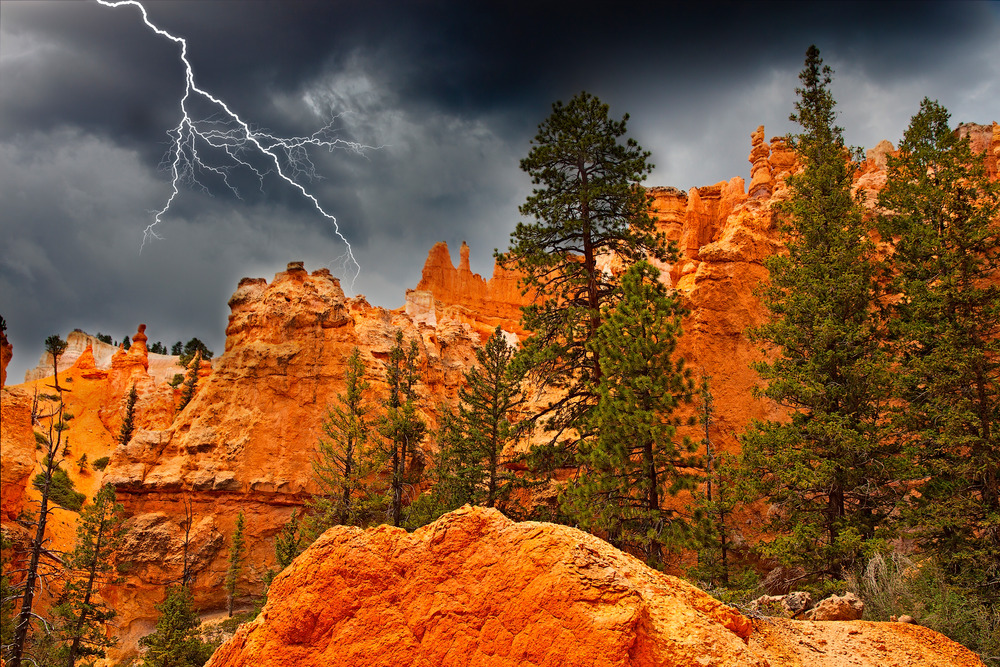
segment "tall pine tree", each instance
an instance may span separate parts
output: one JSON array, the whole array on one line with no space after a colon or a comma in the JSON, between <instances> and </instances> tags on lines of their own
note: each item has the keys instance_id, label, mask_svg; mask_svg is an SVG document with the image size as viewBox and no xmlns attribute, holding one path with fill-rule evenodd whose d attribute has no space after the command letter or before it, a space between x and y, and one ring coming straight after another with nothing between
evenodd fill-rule
<instances>
[{"instance_id":1,"label":"tall pine tree","mask_svg":"<svg viewBox=\"0 0 1000 667\"><path fill-rule=\"evenodd\" d=\"M741 466L753 491L773 504L768 530L775 536L765 542L764 553L787 565L803 567L805 578L838 577L868 548L875 546L898 500L899 458L886 434L884 415L889 398L890 376L882 341L885 331L878 309L882 291L877 281L877 263L859 202L852 196L851 187L856 165L835 121L830 68L824 66L815 45L808 49L792 120L802 127L792 142L804 171L789 178L790 200L779 210L788 251L766 261L771 280L762 288L762 300L772 318L751 334L774 353L773 360L754 366L766 384L762 395L789 409L790 420L754 422L743 436Z\"/></svg>"},{"instance_id":2,"label":"tall pine tree","mask_svg":"<svg viewBox=\"0 0 1000 667\"><path fill-rule=\"evenodd\" d=\"M918 469L914 478L922 480L910 517L925 550L932 552L957 583L964 584L994 602L1000 599L1000 336L1000 184L989 181L982 155L973 155L969 142L950 130L948 111L936 102L925 98L905 133L897 157L889 157L887 184L880 194L880 232L893 243L891 288L900 296L893 302L891 335L898 362L896 424Z\"/></svg>"},{"instance_id":3,"label":"tall pine tree","mask_svg":"<svg viewBox=\"0 0 1000 667\"><path fill-rule=\"evenodd\" d=\"M484 346L476 350L476 363L465 375L465 384L459 391L459 405L456 413L446 414L440 436L440 451L434 473L437 480L431 494L437 501L437 514L452 510L467 503L497 508L508 514L514 510L512 493L524 483L515 473L504 466L511 458L510 448L524 435L527 424L524 413L526 402L520 389L524 371L512 362L515 351L507 342L499 325Z\"/></svg>"},{"instance_id":4,"label":"tall pine tree","mask_svg":"<svg viewBox=\"0 0 1000 667\"><path fill-rule=\"evenodd\" d=\"M602 322L602 307L613 304L621 290L618 279L598 265L601 258L613 255L627 266L648 256L666 260L665 237L657 232L650 211L651 199L640 185L653 168L647 161L649 155L631 138L624 140L628 115L617 121L608 116L608 106L584 91L565 104L556 101L551 116L541 123L528 156L519 164L537 186L519 210L536 221L517 224L508 252L496 256L501 266L520 270L524 289L538 295L535 304L523 310L523 326L532 332L519 358L538 386L555 388L560 395L537 416L554 434L553 441L570 445L585 429L597 400L601 370L598 347L591 345Z\"/></svg>"},{"instance_id":5,"label":"tall pine tree","mask_svg":"<svg viewBox=\"0 0 1000 667\"><path fill-rule=\"evenodd\" d=\"M391 466L390 484L392 521L394 526L402 526L402 512L405 492L412 481L408 475L408 466L419 454L419 446L426 434L426 424L416 411L415 383L420 380L417 367L418 349L416 341L410 341L409 348L404 347L403 331L397 330L395 344L389 354L386 376L389 394L384 404L385 411L380 423L379 430L385 441L387 457Z\"/></svg>"},{"instance_id":6,"label":"tall pine tree","mask_svg":"<svg viewBox=\"0 0 1000 667\"><path fill-rule=\"evenodd\" d=\"M567 513L587 529L606 533L612 545L643 555L652 566L662 565L665 547L678 546L679 516L664 505L668 497L694 485L695 478L684 470L694 465L693 446L687 439L675 442L677 419L672 416L679 404L690 397L694 389L682 359L673 360L684 311L676 295L669 294L659 280L659 270L643 260L633 265L622 277L622 299L613 309L605 307L601 324L591 345L601 360L599 399L590 424L594 436L580 444L577 462L581 465L578 479L563 492Z\"/></svg>"},{"instance_id":7,"label":"tall pine tree","mask_svg":"<svg viewBox=\"0 0 1000 667\"><path fill-rule=\"evenodd\" d=\"M65 643L60 653L68 667L73 667L80 658L104 658L105 649L116 645L118 640L105 634L105 625L116 616L116 612L103 603L99 596L100 587L118 582L115 555L126 536L124 506L116 501L116 494L112 485L104 485L79 515L75 548L64 560L68 578L62 597L54 610L56 616L55 633L57 640Z\"/></svg>"},{"instance_id":8,"label":"tall pine tree","mask_svg":"<svg viewBox=\"0 0 1000 667\"><path fill-rule=\"evenodd\" d=\"M365 395L371 387L365 379L365 367L359 349L355 347L347 361L344 392L337 395L335 404L329 407L322 427L324 435L319 441L317 456L313 462L314 478L321 491L309 501L310 513L308 528L313 539L332 524L364 526L374 521L376 509L385 506L384 487L378 477L385 464L385 457L371 440L370 410Z\"/></svg>"}]
</instances>

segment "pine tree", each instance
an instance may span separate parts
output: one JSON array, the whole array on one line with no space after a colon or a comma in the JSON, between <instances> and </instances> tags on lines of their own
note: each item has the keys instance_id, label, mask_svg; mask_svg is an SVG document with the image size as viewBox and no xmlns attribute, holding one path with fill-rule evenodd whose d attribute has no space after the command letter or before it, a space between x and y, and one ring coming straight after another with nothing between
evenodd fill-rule
<instances>
[{"instance_id":1,"label":"pine tree","mask_svg":"<svg viewBox=\"0 0 1000 667\"><path fill-rule=\"evenodd\" d=\"M134 421L135 417L135 409L138 396L135 384L133 383L128 394L126 396L124 409L125 413L119 430L118 443L119 446L126 446L129 442L134 432L135 425Z\"/></svg>"},{"instance_id":2,"label":"pine tree","mask_svg":"<svg viewBox=\"0 0 1000 667\"><path fill-rule=\"evenodd\" d=\"M310 511L308 530L313 539L332 525L366 525L372 521L377 507L385 507L383 488L378 476L385 464L385 458L379 449L370 440L371 425L368 416L370 409L365 398L371 386L365 379L365 368L359 349L355 347L348 359L345 378L345 390L337 396L335 404L329 407L322 426L325 437L320 437L317 455L313 462L313 478L321 490L308 501Z\"/></svg>"},{"instance_id":3,"label":"pine tree","mask_svg":"<svg viewBox=\"0 0 1000 667\"><path fill-rule=\"evenodd\" d=\"M465 384L459 391L459 404L457 413L446 412L439 437L440 451L434 473L436 478L432 494L438 497L438 513L444 513L467 503L497 508L506 513L514 511L511 495L514 490L524 485L517 475L503 466L511 456L503 454L523 436L527 423L524 419L525 399L519 388L525 372L511 362L516 350L509 345L499 325L485 345L475 351L477 364L465 373Z\"/></svg>"},{"instance_id":4,"label":"pine tree","mask_svg":"<svg viewBox=\"0 0 1000 667\"><path fill-rule=\"evenodd\" d=\"M396 343L390 351L386 373L389 395L384 404L385 411L380 423L379 430L386 442L391 468L390 490L391 494L391 509L393 526L402 526L402 508L405 490L410 484L407 474L407 463L417 456L419 446L426 434L426 424L416 412L416 398L414 386L419 379L417 368L418 347L416 341L411 341L408 349L404 349L402 330L396 332Z\"/></svg>"},{"instance_id":5,"label":"pine tree","mask_svg":"<svg viewBox=\"0 0 1000 667\"><path fill-rule=\"evenodd\" d=\"M523 311L522 324L534 334L525 342L520 362L538 386L559 389L561 397L545 407L538 416L554 434L553 443L564 443L552 453L557 456L589 422L588 416L597 402L601 370L598 348L591 344L600 325L603 307L615 303L620 289L618 280L599 267L599 258L614 255L627 266L648 256L663 260L669 256L663 235L657 233L650 211L651 199L640 185L652 169L647 153L633 139L621 140L626 134L627 114L619 122L608 117L608 106L584 91L566 103L555 102L552 115L541 124L528 156L519 164L537 186L520 209L522 215L535 217L535 222L517 224L508 252L496 255L499 265L521 271L523 289L537 294L536 303Z\"/></svg>"},{"instance_id":6,"label":"pine tree","mask_svg":"<svg viewBox=\"0 0 1000 667\"><path fill-rule=\"evenodd\" d=\"M835 122L834 101L829 89L832 74L813 45L808 51L793 116L803 130L791 142L805 170L787 180L792 198L779 210L788 251L766 261L771 281L762 288L762 300L772 319L751 333L777 355L772 361L754 365L767 384L762 395L790 409L790 421L754 421L742 437L741 465L750 488L774 505L768 527L775 537L764 543L764 553L786 565L803 567L806 578L837 577L868 549L878 547L898 500L899 457L886 433L884 414L889 397L890 375L882 340L886 331L878 310L882 292L877 281L877 264L860 205L850 192L856 166Z\"/></svg>"},{"instance_id":7,"label":"pine tree","mask_svg":"<svg viewBox=\"0 0 1000 667\"><path fill-rule=\"evenodd\" d=\"M232 618L237 590L237 586L243 565L246 548L244 534L245 523L244 514L242 509L237 518L232 536L224 585L227 601L228 616Z\"/></svg>"},{"instance_id":8,"label":"pine tree","mask_svg":"<svg viewBox=\"0 0 1000 667\"><path fill-rule=\"evenodd\" d=\"M64 406L62 395L63 389L59 386L58 359L65 351L68 344L57 335L46 338L45 347L52 359L54 375L54 387L57 393L57 406L46 415L38 415L33 409L33 420L48 419L48 437L45 441L46 449L42 472L37 476L40 495L38 515L35 520L36 531L31 543L29 561L23 573L23 580L14 591L20 593L20 610L15 621L13 642L8 653L10 667L21 667L32 622L35 617L33 613L34 597L45 573L41 558L46 540L45 532L50 511L49 504L50 494L53 489L53 479L58 471L65 473L59 466L60 462L68 456L68 437L64 443L61 426L63 422Z\"/></svg>"},{"instance_id":9,"label":"pine tree","mask_svg":"<svg viewBox=\"0 0 1000 667\"><path fill-rule=\"evenodd\" d=\"M54 610L58 620L55 633L58 641L67 642L60 651L67 665L71 667L81 658L104 657L106 648L117 645L117 639L104 635L105 625L116 616L116 612L97 598L99 587L118 581L114 556L125 538L124 506L117 502L114 488L107 484L97 492L90 504L83 509L78 522L76 546L64 561L69 577L62 598Z\"/></svg>"},{"instance_id":10,"label":"pine tree","mask_svg":"<svg viewBox=\"0 0 1000 667\"><path fill-rule=\"evenodd\" d=\"M673 360L684 311L677 296L669 294L659 280L659 270L643 260L631 266L622 279L622 298L614 308L605 307L603 321L592 344L601 361L600 399L592 417L591 431L596 434L579 445L580 476L563 493L568 513L588 530L605 532L611 544L642 554L653 567L663 563L663 549L674 544L682 524L676 512L663 506L668 496L693 487L695 477L684 470L694 465L693 446L686 438L680 443L675 442L678 419L671 415L682 401L688 400L694 388L682 359Z\"/></svg>"},{"instance_id":11,"label":"pine tree","mask_svg":"<svg viewBox=\"0 0 1000 667\"><path fill-rule=\"evenodd\" d=\"M193 609L191 595L185 587L173 587L168 590L166 600L155 607L160 613L155 632L139 639L139 644L144 650L142 667L200 667L208 661L213 651L212 647L200 639L198 631L200 619Z\"/></svg>"},{"instance_id":12,"label":"pine tree","mask_svg":"<svg viewBox=\"0 0 1000 667\"><path fill-rule=\"evenodd\" d=\"M183 384L178 411L183 410L195 395L199 378L198 376L201 359L201 353L196 351L188 364L187 368L186 377Z\"/></svg>"},{"instance_id":13,"label":"pine tree","mask_svg":"<svg viewBox=\"0 0 1000 667\"><path fill-rule=\"evenodd\" d=\"M948 111L936 102L925 98L905 133L896 158L889 157L887 182L879 197L881 234L892 242L892 290L900 295L893 303L891 336L898 364L897 407L894 422L919 468L913 477L922 480L909 517L925 550L934 554L950 576L995 603L1000 595L1000 407L1000 184L990 181L981 155L973 155L968 139L961 139L950 129Z\"/></svg>"}]
</instances>

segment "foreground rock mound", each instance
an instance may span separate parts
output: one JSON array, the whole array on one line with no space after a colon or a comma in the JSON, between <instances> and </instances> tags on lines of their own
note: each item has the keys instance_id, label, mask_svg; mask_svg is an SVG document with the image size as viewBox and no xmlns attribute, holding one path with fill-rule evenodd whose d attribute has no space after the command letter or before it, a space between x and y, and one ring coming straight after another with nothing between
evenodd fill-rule
<instances>
[{"instance_id":1,"label":"foreground rock mound","mask_svg":"<svg viewBox=\"0 0 1000 667\"><path fill-rule=\"evenodd\" d=\"M863 623L753 622L683 581L657 572L595 537L567 527L541 523L513 523L494 510L465 507L412 534L385 526L366 531L345 527L332 528L274 581L267 606L254 622L245 625L212 656L209 666L330 665L759 665L981 665L970 652L935 633L909 625Z\"/></svg>"}]
</instances>

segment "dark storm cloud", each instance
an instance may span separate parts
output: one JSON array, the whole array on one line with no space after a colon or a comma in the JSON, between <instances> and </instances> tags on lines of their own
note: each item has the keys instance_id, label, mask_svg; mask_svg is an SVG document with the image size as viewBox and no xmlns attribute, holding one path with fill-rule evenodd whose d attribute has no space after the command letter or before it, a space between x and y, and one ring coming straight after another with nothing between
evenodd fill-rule
<instances>
[{"instance_id":1,"label":"dark storm cloud","mask_svg":"<svg viewBox=\"0 0 1000 667\"><path fill-rule=\"evenodd\" d=\"M493 247L504 247L530 183L516 166L553 101L587 89L611 104L613 114L631 113L630 129L658 166L648 183L692 187L748 174L749 133L763 122L770 137L793 129L787 122L805 49L814 42L836 71L833 87L849 142L870 146L883 138L897 140L924 94L942 101L958 120L995 121L1000 103L1000 11L996 3L645 3L148 1L150 20L187 39L198 85L220 97L253 125L296 136L311 133L334 117L341 137L381 147L364 154L313 152L319 180L308 184L327 210L335 214L364 271L353 288L387 308L401 305L405 288L415 286L426 252L435 241L470 242L473 270L489 275ZM243 201L215 187L214 197L186 188L159 229L165 238L137 253L142 230L170 193L168 175L159 169L169 129L178 124L183 75L176 46L147 30L134 7L108 8L93 2L3 1L0 10L0 306L16 348L12 378L16 381L37 356L44 336L78 327L125 336L146 320L153 341L198 336L221 352L228 297L241 275L271 276L289 261L303 259L311 269L329 263L344 250L330 226L295 190L268 176L261 191L246 172L238 176Z\"/></svg>"}]
</instances>

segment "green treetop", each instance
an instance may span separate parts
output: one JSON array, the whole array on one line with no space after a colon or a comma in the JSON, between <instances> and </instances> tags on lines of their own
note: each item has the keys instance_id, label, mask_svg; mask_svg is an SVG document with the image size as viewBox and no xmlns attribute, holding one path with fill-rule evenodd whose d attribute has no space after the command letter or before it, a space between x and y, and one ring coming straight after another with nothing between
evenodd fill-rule
<instances>
[{"instance_id":1,"label":"green treetop","mask_svg":"<svg viewBox=\"0 0 1000 667\"><path fill-rule=\"evenodd\" d=\"M925 98L905 133L897 157L889 157L887 184L880 194L880 231L893 245L891 287L900 296L893 301L891 336L898 365L894 420L911 458L919 464L913 478L922 480L910 517L924 548L936 555L947 573L993 601L1000 599L1000 400L1000 214L1000 185L989 180L981 155L973 155L968 139L961 139L949 127L949 113L940 104Z\"/></svg>"},{"instance_id":2,"label":"green treetop","mask_svg":"<svg viewBox=\"0 0 1000 667\"><path fill-rule=\"evenodd\" d=\"M540 125L531 150L520 166L537 186L520 209L521 215L533 217L533 222L520 222L512 234L509 251L497 255L499 265L521 271L524 290L537 295L535 304L523 310L523 326L534 333L526 342L520 361L538 385L559 389L561 397L545 408L540 416L555 433L555 441L573 437L566 429L584 429L587 415L596 403L601 372L598 347L589 345L601 324L602 308L617 300L620 289L619 280L599 267L599 258L614 255L627 266L645 257L668 258L664 237L656 232L650 211L651 199L640 185L653 168L647 161L649 155L631 138L624 140L628 115L617 121L608 117L608 106L584 91L565 104L556 101L551 115Z\"/></svg>"},{"instance_id":3,"label":"green treetop","mask_svg":"<svg viewBox=\"0 0 1000 667\"><path fill-rule=\"evenodd\" d=\"M834 101L830 92L831 70L823 64L816 47L809 47L792 120L802 126L792 143L805 170L789 179L790 200L779 210L788 252L768 258L770 280L761 290L762 302L770 312L771 319L751 333L775 353L772 361L754 365L766 385L763 395L790 410L788 421L755 421L741 438L743 448L741 466L751 489L775 505L768 528L775 537L765 542L765 554L785 564L804 567L806 578L839 577L865 550L880 543L875 529L886 524L898 501L899 457L886 433L885 416L890 384L887 356L881 346L886 330L878 308L883 293L877 281L877 263L859 202L850 193L856 166L835 122Z\"/></svg>"},{"instance_id":4,"label":"green treetop","mask_svg":"<svg viewBox=\"0 0 1000 667\"><path fill-rule=\"evenodd\" d=\"M693 487L695 478L684 470L696 464L690 441L675 442L677 419L671 416L681 402L689 399L694 387L682 360L673 358L681 328L683 309L676 295L669 294L659 280L659 270L643 260L633 265L622 277L622 298L614 308L605 307L603 321L591 345L599 354L602 369L598 403L589 429L596 435L581 444L578 453L579 477L563 494L567 513L587 529L605 532L613 545L643 555L652 566L663 564L663 548L671 545L679 527L676 513L664 507L667 497Z\"/></svg>"}]
</instances>

